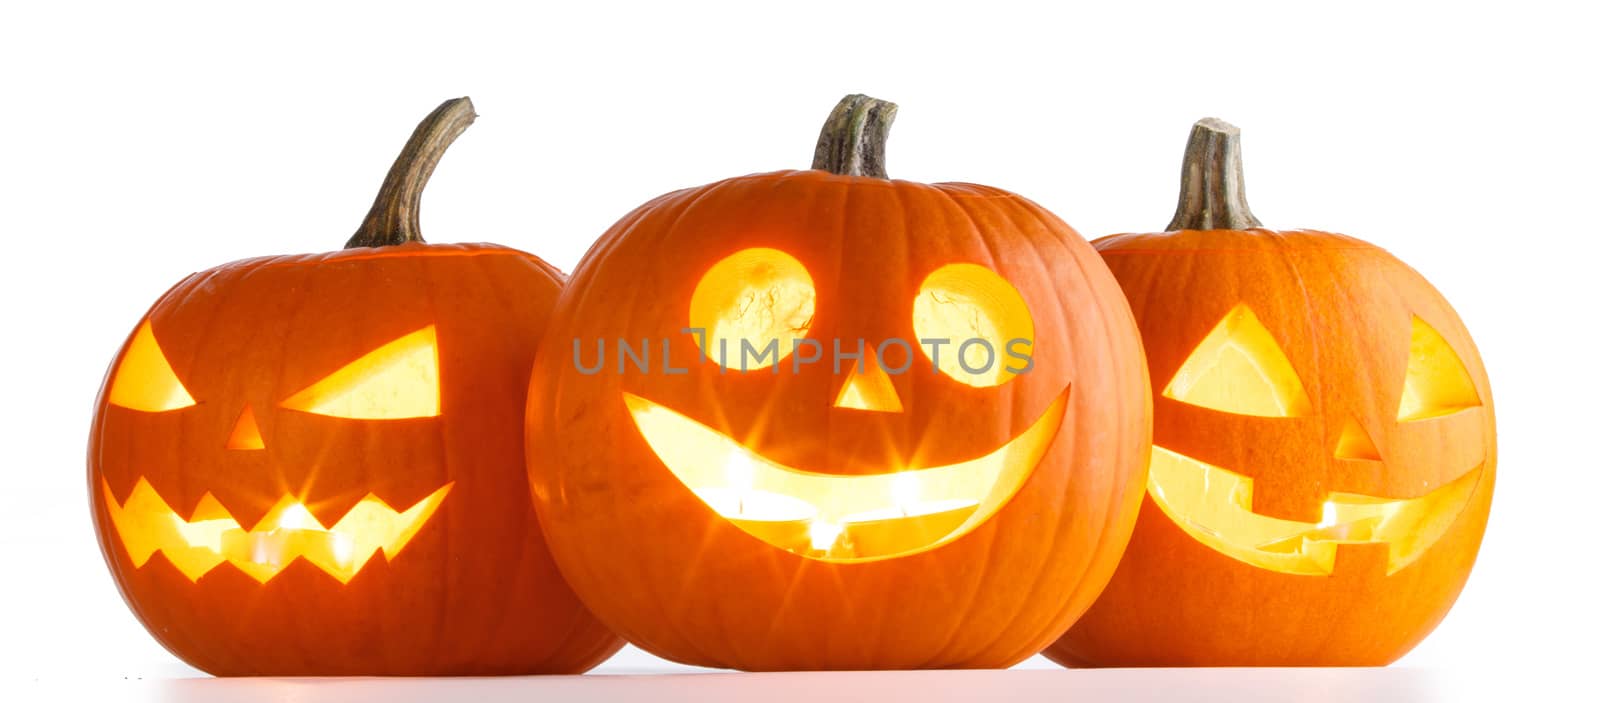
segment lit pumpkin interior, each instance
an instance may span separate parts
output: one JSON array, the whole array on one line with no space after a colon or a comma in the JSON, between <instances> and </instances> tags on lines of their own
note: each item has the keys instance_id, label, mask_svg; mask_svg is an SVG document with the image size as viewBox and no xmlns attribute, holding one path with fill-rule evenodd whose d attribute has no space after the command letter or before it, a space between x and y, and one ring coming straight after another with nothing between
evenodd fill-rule
<instances>
[{"instance_id":1,"label":"lit pumpkin interior","mask_svg":"<svg viewBox=\"0 0 1600 703\"><path fill-rule=\"evenodd\" d=\"M1231 310L1196 347L1165 389L1162 395L1193 405L1238 414L1268 417L1295 417L1310 414L1310 402L1299 379L1286 355L1249 307L1241 304Z\"/></svg>"},{"instance_id":2,"label":"lit pumpkin interior","mask_svg":"<svg viewBox=\"0 0 1600 703\"><path fill-rule=\"evenodd\" d=\"M861 360L854 365L835 400L835 407L872 411L879 411L899 413L903 411L903 407L888 375L876 371L879 363L873 347L863 346Z\"/></svg>"},{"instance_id":3,"label":"lit pumpkin interior","mask_svg":"<svg viewBox=\"0 0 1600 703\"><path fill-rule=\"evenodd\" d=\"M1320 521L1313 523L1279 519L1253 513L1253 483L1250 478L1158 446L1153 451L1147 489L1153 500L1173 522L1196 540L1239 561L1276 572L1305 575L1331 575L1338 544L1385 543L1388 549L1387 571L1391 574L1414 562L1443 535L1469 501L1482 469L1478 466L1419 498L1399 499L1331 492L1324 503ZM1305 416L1312 411L1304 389L1283 351L1249 308L1241 304L1228 313L1188 357L1163 394L1181 402L1231 413L1271 417ZM1397 419L1403 422L1439 417L1479 405L1477 394L1458 356L1433 328L1414 316L1407 374ZM1343 425L1334 453L1340 459L1381 461L1381 455L1368 433L1353 421Z\"/></svg>"},{"instance_id":4,"label":"lit pumpkin interior","mask_svg":"<svg viewBox=\"0 0 1600 703\"><path fill-rule=\"evenodd\" d=\"M1449 527L1466 504L1479 477L1478 468L1421 497L1410 499L1388 499L1344 493L1331 493L1323 506L1322 518L1317 524L1279 519L1252 513L1252 481L1248 478L1157 446L1153 451L1148 484L1149 493L1164 513L1196 540L1239 561L1278 572L1305 575L1327 575L1333 572L1337 544L1384 542L1388 544L1387 573L1394 573L1419 558Z\"/></svg>"},{"instance_id":5,"label":"lit pumpkin interior","mask_svg":"<svg viewBox=\"0 0 1600 703\"><path fill-rule=\"evenodd\" d=\"M750 371L767 368L793 352L795 343L806 336L811 324L815 307L815 288L809 273L797 259L780 250L768 248L748 248L718 261L703 275L691 298L689 315L690 327L704 331L694 337L705 356L730 369Z\"/></svg>"},{"instance_id":6,"label":"lit pumpkin interior","mask_svg":"<svg viewBox=\"0 0 1600 703\"><path fill-rule=\"evenodd\" d=\"M942 466L894 466L874 475L832 475L788 467L763 456L730 437L665 406L633 393L622 396L640 433L663 464L711 510L749 534L779 548L814 559L833 562L865 561L901 556L933 548L970 531L993 515L1020 487L1049 446L1061 423L1068 396L1066 389L1028 429L979 458ZM706 358L731 370L753 371L781 363L810 332L817 294L810 275L797 259L774 248L749 248L724 258L706 270L690 299L689 326L704 332L695 338ZM1033 342L1033 321L1020 294L999 275L977 264L957 263L938 268L925 279L912 305L911 323L919 340L933 338L952 340L936 360L927 347L918 346L940 372L961 383L979 388L1001 385L1018 374L1007 369L1006 343L1015 338ZM904 410L893 383L874 350L877 340L840 340L846 350L860 354L842 380L833 407L849 411L900 413ZM972 357L964 367L956 355L961 341L983 339L994 358L988 369L969 370L987 359Z\"/></svg>"},{"instance_id":7,"label":"lit pumpkin interior","mask_svg":"<svg viewBox=\"0 0 1600 703\"><path fill-rule=\"evenodd\" d=\"M946 340L948 344L935 363L938 371L964 384L976 387L994 387L1005 383L1018 376L1011 361L1006 359L1005 349L1011 340L1026 340L1030 348L1034 337L1033 320L1024 300L1012 285L993 271L973 263L954 263L936 269L924 281L913 303L913 328L919 340L935 339ZM992 348L996 358L993 364L984 365L970 349L964 354L961 346L967 340L985 340Z\"/></svg>"},{"instance_id":8,"label":"lit pumpkin interior","mask_svg":"<svg viewBox=\"0 0 1600 703\"><path fill-rule=\"evenodd\" d=\"M1406 379L1403 388L1398 417L1399 421L1406 422L1444 416L1482 405L1476 390L1464 365L1454 351L1438 332L1419 318L1413 316L1411 339Z\"/></svg>"},{"instance_id":9,"label":"lit pumpkin interior","mask_svg":"<svg viewBox=\"0 0 1600 703\"><path fill-rule=\"evenodd\" d=\"M377 420L434 417L440 415L440 399L436 331L432 324L386 344L366 354L283 401L282 407L330 417Z\"/></svg>"},{"instance_id":10,"label":"lit pumpkin interior","mask_svg":"<svg viewBox=\"0 0 1600 703\"><path fill-rule=\"evenodd\" d=\"M103 496L114 526L136 567L142 567L158 550L192 582L226 561L264 584L300 557L346 584L380 548L392 560L428 520L448 494L454 483L445 485L403 512L395 510L370 493L331 527L323 526L299 500L285 495L253 528L245 530L209 492L203 496L188 519L174 511L143 477L137 483L126 502L118 504L108 483L102 483Z\"/></svg>"},{"instance_id":11,"label":"lit pumpkin interior","mask_svg":"<svg viewBox=\"0 0 1600 703\"><path fill-rule=\"evenodd\" d=\"M193 406L195 401L176 375L154 336L152 325L148 319L141 323L117 367L108 395L108 402L117 406L147 412L165 412Z\"/></svg>"},{"instance_id":12,"label":"lit pumpkin interior","mask_svg":"<svg viewBox=\"0 0 1600 703\"><path fill-rule=\"evenodd\" d=\"M804 471L773 462L727 436L663 406L627 392L623 397L639 430L661 462L713 511L752 535L785 550L827 562L862 561L900 556L928 549L966 533L993 515L1017 490L1041 458L1059 428L1068 396L1064 392L1033 425L999 448L979 458L953 464L864 475L832 475Z\"/></svg>"},{"instance_id":13,"label":"lit pumpkin interior","mask_svg":"<svg viewBox=\"0 0 1600 703\"><path fill-rule=\"evenodd\" d=\"M188 518L178 514L142 476L125 502L117 503L108 482L102 481L102 491L113 525L136 567L142 567L158 550L192 582L226 561L264 584L301 557L345 584L381 549L392 560L427 522L454 485L447 484L402 512L369 493L332 526L323 526L300 499L286 495L253 527L245 530L209 491ZM440 400L436 327L430 325L385 344L347 364L284 400L281 407L330 417L364 420L388 420L439 416ZM146 319L136 332L114 373L108 403L140 412L165 413L197 405L170 365ZM252 407L246 403L224 442L232 450L263 450L266 446Z\"/></svg>"}]
</instances>

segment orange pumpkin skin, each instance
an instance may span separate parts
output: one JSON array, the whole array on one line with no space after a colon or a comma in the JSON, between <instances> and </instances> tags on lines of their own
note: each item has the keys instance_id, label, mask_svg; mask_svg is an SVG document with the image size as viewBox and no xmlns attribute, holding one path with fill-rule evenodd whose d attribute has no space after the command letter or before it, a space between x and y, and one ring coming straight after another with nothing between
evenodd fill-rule
<instances>
[{"instance_id":1,"label":"orange pumpkin skin","mask_svg":"<svg viewBox=\"0 0 1600 703\"><path fill-rule=\"evenodd\" d=\"M534 354L564 280L560 272L527 253L491 244L432 245L422 242L419 217L421 194L442 154L477 116L469 98L444 101L419 124L391 168L370 211L342 252L242 260L189 276L156 302L114 360L98 398L89 443L89 494L102 553L128 605L154 637L182 660L216 675L473 675L583 672L617 651L622 642L596 622L561 579L538 528L524 470L521 413Z\"/></svg>"},{"instance_id":2,"label":"orange pumpkin skin","mask_svg":"<svg viewBox=\"0 0 1600 703\"><path fill-rule=\"evenodd\" d=\"M494 245L409 245L234 262L187 278L157 302L146 316L173 370L196 400L192 407L157 413L118 407L101 394L90 444L90 487L102 549L126 601L154 636L183 660L214 674L490 674L583 671L621 646L588 615L558 577L537 529L521 466L521 428L516 419L535 346L561 285L561 274L531 255ZM209 493L244 527L259 523L286 492L299 497L322 525L333 525L369 492L402 511L448 483L451 487L435 513L393 560L377 553L345 585L306 560L296 560L263 584L224 562L192 582L159 551L136 567L107 512L106 488L121 505L141 478L184 517ZM326 417L279 407L282 400L374 348L430 324L437 330L440 416L379 421ZM255 451L226 448L226 440L247 403L254 415L264 447ZM405 301L375 310L359 300Z\"/></svg>"},{"instance_id":3,"label":"orange pumpkin skin","mask_svg":"<svg viewBox=\"0 0 1600 703\"><path fill-rule=\"evenodd\" d=\"M1392 498L1415 498L1479 470L1475 485L1453 522L1416 560L1389 574L1390 544L1338 544L1331 575L1280 573L1231 557L1195 540L1147 494L1133 538L1113 579L1094 606L1045 654L1071 666L1385 665L1419 643L1442 619L1465 584L1483 534L1495 477L1495 433L1488 378L1465 327L1445 299L1417 273L1380 248L1346 236L1319 232L1215 229L1110 236L1094 242L1127 294L1142 334L1156 397L1154 446L1247 476L1254 482L1253 511L1260 515L1316 524L1327 496L1340 492ZM1208 332L1239 303L1246 304L1276 340L1304 386L1310 408L1298 417L1255 417L1187 404L1161 394ZM1402 423L1396 413L1405 390L1413 318L1433 327L1458 356L1480 401L1475 407ZM1375 455L1340 456L1341 432L1352 421L1368 432Z\"/></svg>"},{"instance_id":4,"label":"orange pumpkin skin","mask_svg":"<svg viewBox=\"0 0 1600 703\"><path fill-rule=\"evenodd\" d=\"M429 245L421 243L239 261L188 277L160 299L145 317L172 370L195 401L192 406L155 413L114 405L110 390L127 347L114 363L96 406L89 456L89 485L102 552L129 607L157 640L189 664L216 675L454 675L582 672L606 658L622 644L588 613L560 579L539 531L526 487L520 414L536 344L562 285L562 274L531 255L495 245ZM261 522L284 495L297 496L322 525L333 526L369 493L402 511L449 484L436 510L397 554L376 553L345 584L302 557L262 582L224 561L192 581L159 550L138 566L109 514L108 495L122 506L142 479L185 520L208 493L246 529ZM282 408L283 400L383 344L431 324L437 337L438 416L403 419L347 419ZM248 405L259 430L261 449L228 448L229 437Z\"/></svg>"},{"instance_id":5,"label":"orange pumpkin skin","mask_svg":"<svg viewBox=\"0 0 1600 703\"><path fill-rule=\"evenodd\" d=\"M576 592L604 623L633 643L659 656L689 664L755 670L1003 667L1021 661L1054 640L1089 604L1109 576L1133 524L1148 450L1148 391L1135 328L1113 281L1086 242L1054 215L1017 195L981 185L915 183L810 170L744 176L661 196L616 223L579 264L556 310L535 368L529 400L530 470L539 514L557 562ZM925 551L873 561L831 563L779 549L751 536L712 511L667 470L631 420L622 395L633 394L675 409L784 464L844 475L879 473L894 457L917 456L924 465L957 461L1006 443L1065 392L1069 400L1053 442L1011 500L972 531ZM816 286L812 339L916 339L911 328L912 300L927 273L950 262L976 262L1010 282L1026 302L1036 327L1033 370L995 388L966 387L935 373L926 355L913 353L911 370L892 378L905 412L869 413L835 407L843 379L826 364L723 374L715 361L698 358L687 320L695 283L718 260L750 247L776 248L804 264ZM684 373L579 373L572 358L575 339L585 346L588 364L600 339L669 340L672 366L688 367Z\"/></svg>"}]
</instances>

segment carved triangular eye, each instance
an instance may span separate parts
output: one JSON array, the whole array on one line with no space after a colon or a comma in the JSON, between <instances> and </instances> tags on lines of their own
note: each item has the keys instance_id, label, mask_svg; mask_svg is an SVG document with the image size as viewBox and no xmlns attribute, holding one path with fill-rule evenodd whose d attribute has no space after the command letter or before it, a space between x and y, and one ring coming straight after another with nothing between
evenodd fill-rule
<instances>
[{"instance_id":1,"label":"carved triangular eye","mask_svg":"<svg viewBox=\"0 0 1600 703\"><path fill-rule=\"evenodd\" d=\"M1233 308L1194 349L1163 391L1164 396L1189 404L1236 414L1269 417L1294 417L1310 414L1311 407L1301 382L1284 352L1248 306L1241 304Z\"/></svg>"},{"instance_id":2,"label":"carved triangular eye","mask_svg":"<svg viewBox=\"0 0 1600 703\"><path fill-rule=\"evenodd\" d=\"M145 412L164 412L192 406L196 403L176 375L155 338L151 324L148 319L141 324L117 368L113 377L108 400L112 405Z\"/></svg>"},{"instance_id":3,"label":"carved triangular eye","mask_svg":"<svg viewBox=\"0 0 1600 703\"><path fill-rule=\"evenodd\" d=\"M350 363L284 401L282 407L327 416L354 419L401 419L438 416L440 411L438 360L435 327L429 326L390 342Z\"/></svg>"},{"instance_id":4,"label":"carved triangular eye","mask_svg":"<svg viewBox=\"0 0 1600 703\"><path fill-rule=\"evenodd\" d=\"M1420 420L1445 415L1481 405L1475 386L1458 355L1436 330L1417 317L1413 317L1411 339L1405 380L1397 420L1404 422Z\"/></svg>"}]
</instances>

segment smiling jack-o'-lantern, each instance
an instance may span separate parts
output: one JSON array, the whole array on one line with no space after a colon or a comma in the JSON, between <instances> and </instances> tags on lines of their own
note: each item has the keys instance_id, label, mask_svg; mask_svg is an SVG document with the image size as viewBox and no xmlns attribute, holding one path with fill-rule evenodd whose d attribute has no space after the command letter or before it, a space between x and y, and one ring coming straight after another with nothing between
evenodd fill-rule
<instances>
[{"instance_id":1,"label":"smiling jack-o'-lantern","mask_svg":"<svg viewBox=\"0 0 1600 703\"><path fill-rule=\"evenodd\" d=\"M1104 585L1130 531L1147 461L1149 395L1134 322L1094 250L1055 216L1017 195L985 186L891 181L884 175L882 146L895 106L853 95L839 104L823 131L813 169L746 176L662 196L615 224L578 267L559 304L535 368L529 407L531 476L542 523L563 574L602 621L650 652L681 662L756 670L1006 666L1033 654L1061 633Z\"/></svg>"},{"instance_id":2,"label":"smiling jack-o'-lantern","mask_svg":"<svg viewBox=\"0 0 1600 703\"><path fill-rule=\"evenodd\" d=\"M1419 275L1382 249L1349 237L1319 232L1263 230L1245 204L1236 128L1205 119L1194 128L1185 161L1182 202L1167 233L1111 236L1095 243L1127 293L1143 334L1156 397L1155 442L1147 494L1134 537L1114 579L1088 613L1047 654L1072 665L1382 665L1406 653L1442 619L1467 579L1483 533L1495 476L1495 436L1487 376L1466 329L1444 298Z\"/></svg>"},{"instance_id":3,"label":"smiling jack-o'-lantern","mask_svg":"<svg viewBox=\"0 0 1600 703\"><path fill-rule=\"evenodd\" d=\"M498 674L583 671L621 646L583 607L559 577L538 530L523 470L521 410L538 339L562 285L561 273L529 254L490 244L428 245L418 235L417 208L421 190L443 150L474 118L470 101L448 101L425 120L401 155L361 230L343 252L243 260L191 275L156 302L114 361L100 396L90 442L89 485L102 551L128 604L156 639L185 661L214 674Z\"/></svg>"}]
</instances>

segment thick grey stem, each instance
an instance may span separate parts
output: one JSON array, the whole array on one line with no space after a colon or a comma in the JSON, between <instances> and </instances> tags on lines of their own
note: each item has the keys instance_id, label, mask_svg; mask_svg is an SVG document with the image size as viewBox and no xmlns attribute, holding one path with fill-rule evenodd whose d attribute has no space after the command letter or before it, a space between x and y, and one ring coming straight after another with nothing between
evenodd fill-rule
<instances>
[{"instance_id":1,"label":"thick grey stem","mask_svg":"<svg viewBox=\"0 0 1600 703\"><path fill-rule=\"evenodd\" d=\"M420 202L422 193L437 164L449 146L477 117L469 97L445 101L418 125L391 168L365 220L346 244L345 248L388 246L412 242L424 242L420 228Z\"/></svg>"},{"instance_id":2,"label":"thick grey stem","mask_svg":"<svg viewBox=\"0 0 1600 703\"><path fill-rule=\"evenodd\" d=\"M816 145L812 168L842 175L888 179L885 158L886 141L898 109L896 104L858 94L844 97L832 111L822 129Z\"/></svg>"},{"instance_id":3,"label":"thick grey stem","mask_svg":"<svg viewBox=\"0 0 1600 703\"><path fill-rule=\"evenodd\" d=\"M1195 124L1190 134L1183 161L1180 200L1175 214L1166 231L1228 229L1239 230L1261 227L1261 222L1251 213L1246 200L1242 168L1239 128L1216 118L1205 118Z\"/></svg>"}]
</instances>

